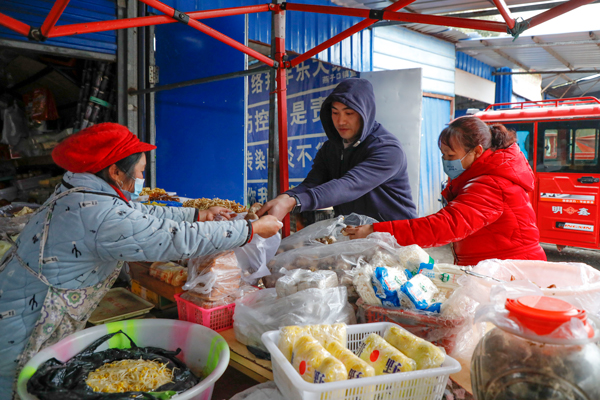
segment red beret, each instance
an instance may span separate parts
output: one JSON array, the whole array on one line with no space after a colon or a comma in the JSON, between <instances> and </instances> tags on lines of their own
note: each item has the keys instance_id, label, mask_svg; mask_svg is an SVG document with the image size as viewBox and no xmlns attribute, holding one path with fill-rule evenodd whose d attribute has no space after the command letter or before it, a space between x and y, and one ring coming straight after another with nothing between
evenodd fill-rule
<instances>
[{"instance_id":1,"label":"red beret","mask_svg":"<svg viewBox=\"0 0 600 400\"><path fill-rule=\"evenodd\" d=\"M144 152L156 149L156 146L142 142L125 127L115 123L101 123L85 129L68 137L56 146L52 153L52 158L57 165L69 171L76 173L96 173L124 158L135 153Z\"/></svg>"}]
</instances>

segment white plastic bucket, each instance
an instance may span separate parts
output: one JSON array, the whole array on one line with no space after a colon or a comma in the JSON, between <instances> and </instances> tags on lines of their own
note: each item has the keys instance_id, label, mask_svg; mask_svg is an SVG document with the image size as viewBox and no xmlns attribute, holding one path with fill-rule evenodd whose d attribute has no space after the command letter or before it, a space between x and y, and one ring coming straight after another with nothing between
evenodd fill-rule
<instances>
[{"instance_id":1,"label":"white plastic bucket","mask_svg":"<svg viewBox=\"0 0 600 400\"><path fill-rule=\"evenodd\" d=\"M63 362L68 360L83 350L96 340L107 334L122 330L140 347L153 346L173 351L180 347L182 351L178 356L197 376L204 376L208 374L198 385L176 396L177 400L211 400L212 394L215 382L222 376L229 362L230 356L229 348L225 340L217 333L203 326L185 321L162 319L130 320L114 322L83 330L67 337L54 345L42 350L25 365L18 378L18 393L22 400L37 400L36 396L27 393L27 382L36 371L39 366L50 358L55 358ZM111 348L129 348L129 342L124 335L116 335L101 346L96 351L101 351Z\"/></svg>"}]
</instances>

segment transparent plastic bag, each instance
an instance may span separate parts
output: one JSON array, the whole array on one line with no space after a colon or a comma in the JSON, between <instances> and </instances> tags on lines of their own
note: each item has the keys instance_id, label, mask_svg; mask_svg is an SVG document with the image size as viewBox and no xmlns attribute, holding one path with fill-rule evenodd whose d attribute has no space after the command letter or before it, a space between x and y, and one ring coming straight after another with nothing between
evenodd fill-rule
<instances>
[{"instance_id":1,"label":"transparent plastic bag","mask_svg":"<svg viewBox=\"0 0 600 400\"><path fill-rule=\"evenodd\" d=\"M29 203L21 203L17 202L0 208L0 233L13 234L17 234L21 232L34 214L41 206L39 204ZM24 213L25 211L26 213L22 215L18 215Z\"/></svg>"},{"instance_id":2,"label":"transparent plastic bag","mask_svg":"<svg viewBox=\"0 0 600 400\"><path fill-rule=\"evenodd\" d=\"M264 280L266 287L272 287L281 276L280 269L284 268L288 270L299 269L307 269L312 271L327 270L335 271L338 275L339 283L348 288L349 297L353 299L358 297L352 283L354 274L351 270L362 260L374 266L387 266L395 268L401 268L401 262L394 249L384 242L371 239L358 239L356 240L339 242L324 246L311 246L298 248L278 255L269 262L268 266L272 274Z\"/></svg>"},{"instance_id":3,"label":"transparent plastic bag","mask_svg":"<svg viewBox=\"0 0 600 400\"><path fill-rule=\"evenodd\" d=\"M242 247L239 247L234 250L239 265L242 271L242 279L251 284L255 284L258 279L270 274L267 264L274 256L281 242L281 236L278 232L276 235L265 239L258 235L254 235L253 240Z\"/></svg>"},{"instance_id":4,"label":"transparent plastic bag","mask_svg":"<svg viewBox=\"0 0 600 400\"><path fill-rule=\"evenodd\" d=\"M214 301L219 300L234 294L239 290L241 281L241 270L238 264L237 259L233 251L226 252L192 259L188 262L188 279L183 289L196 293L201 298L208 301Z\"/></svg>"},{"instance_id":5,"label":"transparent plastic bag","mask_svg":"<svg viewBox=\"0 0 600 400\"><path fill-rule=\"evenodd\" d=\"M337 287L339 284L337 274L333 271L326 271L314 272L307 270L299 269L288 271L282 268L281 272L285 275L278 279L275 286L279 298L284 297L297 292L311 288L325 289L332 287Z\"/></svg>"},{"instance_id":6,"label":"transparent plastic bag","mask_svg":"<svg viewBox=\"0 0 600 400\"><path fill-rule=\"evenodd\" d=\"M15 103L12 107L9 107L4 110L2 138L0 143L12 146L16 146L23 137L27 137L29 134L25 114Z\"/></svg>"},{"instance_id":7,"label":"transparent plastic bag","mask_svg":"<svg viewBox=\"0 0 600 400\"><path fill-rule=\"evenodd\" d=\"M348 302L347 290L344 286L326 289L310 289L282 298L277 298L276 289L266 289L251 293L237 300L234 316L234 328L236 339L243 344L267 351L261 340L261 335L265 332L278 329L284 326L298 325L331 324L341 322L352 325L356 322L353 308Z\"/></svg>"},{"instance_id":8,"label":"transparent plastic bag","mask_svg":"<svg viewBox=\"0 0 600 400\"><path fill-rule=\"evenodd\" d=\"M323 243L316 241L317 238L329 237L330 236L335 238L336 236L340 235L341 230L345 227L343 215L335 218L321 221L312 224L305 227L299 231L283 239L277 251L277 254L310 245L323 245Z\"/></svg>"}]
</instances>

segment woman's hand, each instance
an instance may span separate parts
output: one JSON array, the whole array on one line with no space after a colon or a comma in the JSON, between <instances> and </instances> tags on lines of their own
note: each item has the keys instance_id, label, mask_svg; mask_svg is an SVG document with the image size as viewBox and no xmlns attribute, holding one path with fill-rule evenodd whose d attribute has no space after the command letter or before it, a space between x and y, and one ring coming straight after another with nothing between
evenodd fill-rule
<instances>
[{"instance_id":1,"label":"woman's hand","mask_svg":"<svg viewBox=\"0 0 600 400\"><path fill-rule=\"evenodd\" d=\"M373 227L373 225L363 225L354 227L350 226L347 226L344 230L344 235L349 236L351 240L352 239L356 239L365 238L370 234L374 232Z\"/></svg>"},{"instance_id":2,"label":"woman's hand","mask_svg":"<svg viewBox=\"0 0 600 400\"><path fill-rule=\"evenodd\" d=\"M233 211L224 207L216 206L212 206L214 207L210 207L207 211L208 211L212 214L213 218L209 220L230 220L235 214Z\"/></svg>"},{"instance_id":3,"label":"woman's hand","mask_svg":"<svg viewBox=\"0 0 600 400\"><path fill-rule=\"evenodd\" d=\"M262 237L263 238L268 238L276 234L284 225L274 216L270 215L266 215L257 220L252 223L253 233Z\"/></svg>"}]
</instances>

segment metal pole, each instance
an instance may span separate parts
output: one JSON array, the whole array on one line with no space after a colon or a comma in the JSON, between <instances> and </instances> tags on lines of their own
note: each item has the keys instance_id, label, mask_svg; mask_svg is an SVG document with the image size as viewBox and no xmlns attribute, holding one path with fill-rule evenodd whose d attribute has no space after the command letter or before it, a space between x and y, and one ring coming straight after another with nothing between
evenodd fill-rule
<instances>
[{"instance_id":1,"label":"metal pole","mask_svg":"<svg viewBox=\"0 0 600 400\"><path fill-rule=\"evenodd\" d=\"M513 29L515 26L515 21L511 14L511 13L506 4L503 0L493 0L494 3L502 16L508 27L508 28Z\"/></svg>"},{"instance_id":2,"label":"metal pole","mask_svg":"<svg viewBox=\"0 0 600 400\"><path fill-rule=\"evenodd\" d=\"M161 15L159 16L151 16L132 18L74 24L57 26L50 30L48 37L52 38L72 35L77 34L91 33L137 27L166 24L178 22L169 16ZM185 13L191 19L195 20L244 14L269 11L269 4L249 6L213 10L197 11Z\"/></svg>"},{"instance_id":3,"label":"metal pole","mask_svg":"<svg viewBox=\"0 0 600 400\"><path fill-rule=\"evenodd\" d=\"M47 38L49 32L55 25L66 8L70 0L55 0L54 4L46 18L40 30L43 37Z\"/></svg>"},{"instance_id":4,"label":"metal pole","mask_svg":"<svg viewBox=\"0 0 600 400\"><path fill-rule=\"evenodd\" d=\"M539 25L545 22L579 7L593 2L593 0L572 0L552 8L544 12L534 16L525 21L528 25L529 28Z\"/></svg>"},{"instance_id":5,"label":"metal pole","mask_svg":"<svg viewBox=\"0 0 600 400\"><path fill-rule=\"evenodd\" d=\"M313 56L358 32L377 22L377 19L367 19L360 22L326 41L305 53L297 57L290 62L286 62L286 67L291 68L309 59ZM416 0L400 0L387 7L384 11L396 11L405 7L414 2Z\"/></svg>"},{"instance_id":6,"label":"metal pole","mask_svg":"<svg viewBox=\"0 0 600 400\"><path fill-rule=\"evenodd\" d=\"M270 66L274 66L274 61L254 50L223 34L218 31L213 29L202 23L189 18L186 14L178 11L173 8L166 5L157 0L139 0L144 3L159 10L168 16L173 16L173 18L194 28L230 46Z\"/></svg>"},{"instance_id":7,"label":"metal pole","mask_svg":"<svg viewBox=\"0 0 600 400\"><path fill-rule=\"evenodd\" d=\"M285 47L285 11L280 7L276 7L274 14L274 29L271 34L275 36L275 59L278 63L276 78L277 112L279 151L279 192L286 192L289 188L289 174L287 158L288 133L287 126L287 97L286 93L287 89L286 70L284 67ZM288 213L283 220L282 236L286 237L290 235L290 217Z\"/></svg>"},{"instance_id":8,"label":"metal pole","mask_svg":"<svg viewBox=\"0 0 600 400\"><path fill-rule=\"evenodd\" d=\"M269 126L268 159L267 195L269 199L274 199L279 193L277 180L279 168L279 150L277 122L276 116L277 110L277 98L276 93L277 79L277 71L274 69L270 69L269 76L270 84L269 86L271 90L269 94ZM276 13L272 11L271 20L271 32L274 32L271 36L271 57L276 60L276 36L274 33L276 30ZM284 0L274 0L272 4L279 4Z\"/></svg>"},{"instance_id":9,"label":"metal pole","mask_svg":"<svg viewBox=\"0 0 600 400\"><path fill-rule=\"evenodd\" d=\"M273 69L267 66L263 66L255 69L235 72L219 75L209 77L201 78L170 84L164 85L138 90L129 91L129 95L134 95L152 93L184 87L200 84L219 81L234 78L247 76L271 70Z\"/></svg>"},{"instance_id":10,"label":"metal pole","mask_svg":"<svg viewBox=\"0 0 600 400\"><path fill-rule=\"evenodd\" d=\"M29 35L31 28L30 26L7 15L0 13L0 25L12 30L25 36Z\"/></svg>"}]
</instances>

